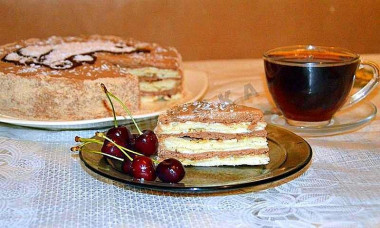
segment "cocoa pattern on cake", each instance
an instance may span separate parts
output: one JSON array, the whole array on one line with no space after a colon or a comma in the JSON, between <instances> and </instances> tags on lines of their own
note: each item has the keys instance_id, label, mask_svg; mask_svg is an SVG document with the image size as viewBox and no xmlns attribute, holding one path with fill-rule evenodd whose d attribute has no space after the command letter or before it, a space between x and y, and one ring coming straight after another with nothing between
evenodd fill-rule
<instances>
[{"instance_id":1,"label":"cocoa pattern on cake","mask_svg":"<svg viewBox=\"0 0 380 228\"><path fill-rule=\"evenodd\" d=\"M94 35L86 37L51 37L45 40L35 39L31 39L1 46L0 49L0 69L2 73L9 73L27 76L32 76L36 73L43 72L47 74L54 70L53 76L70 77L75 77L86 76L89 70L89 65L101 61L107 65L116 65L125 68L138 68L150 66L162 69L166 69L181 70L181 57L177 51L173 47L164 48L156 44L137 41L133 39L124 39L113 36L102 36ZM77 68L75 70L77 74L73 74L69 69ZM63 67L55 67L60 65L61 63ZM39 67L44 65L46 69Z\"/></svg>"},{"instance_id":2,"label":"cocoa pattern on cake","mask_svg":"<svg viewBox=\"0 0 380 228\"><path fill-rule=\"evenodd\" d=\"M1 60L4 62L10 62L19 65L31 65L31 64L44 66L52 69L59 70L70 69L82 65L83 63L92 64L95 62L97 57L93 54L97 52L103 52L117 54L124 54L138 52L150 53L149 49L140 48L129 46L124 42L114 43L115 42L88 39L88 41L74 42L69 42L71 43L64 42L53 44L35 45L25 46L7 54Z\"/></svg>"},{"instance_id":3,"label":"cocoa pattern on cake","mask_svg":"<svg viewBox=\"0 0 380 228\"><path fill-rule=\"evenodd\" d=\"M253 124L261 120L263 116L261 111L257 109L245 106L238 105L225 102L218 103L216 102L194 101L196 102L184 104L180 106L176 106L171 109L164 115L160 116L159 121L165 124L171 122L185 122L189 120L200 122L207 122L211 121L219 123L230 123L239 122L240 120L244 120Z\"/></svg>"}]
</instances>

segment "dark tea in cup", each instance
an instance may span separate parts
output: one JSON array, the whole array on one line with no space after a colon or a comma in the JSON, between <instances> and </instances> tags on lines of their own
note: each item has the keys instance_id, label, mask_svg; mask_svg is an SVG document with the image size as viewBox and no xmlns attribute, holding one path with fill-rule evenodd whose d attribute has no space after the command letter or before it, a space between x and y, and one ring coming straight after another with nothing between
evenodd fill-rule
<instances>
[{"instance_id":1,"label":"dark tea in cup","mask_svg":"<svg viewBox=\"0 0 380 228\"><path fill-rule=\"evenodd\" d=\"M290 124L301 125L308 123L326 125L332 117L346 102L353 85L356 71L361 64L360 56L340 48L309 46L292 46L290 47L279 48L268 51L264 55L264 65L268 87L275 103ZM354 104L366 96L369 91L359 99L355 98ZM378 71L375 66L374 72ZM373 87L378 84L374 83Z\"/></svg>"}]
</instances>

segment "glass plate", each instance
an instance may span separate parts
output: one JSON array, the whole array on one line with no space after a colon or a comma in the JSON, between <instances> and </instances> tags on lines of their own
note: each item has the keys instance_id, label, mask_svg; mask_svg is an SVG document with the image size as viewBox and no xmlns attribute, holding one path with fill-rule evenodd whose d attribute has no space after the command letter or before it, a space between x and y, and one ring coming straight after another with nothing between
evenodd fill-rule
<instances>
[{"instance_id":1,"label":"glass plate","mask_svg":"<svg viewBox=\"0 0 380 228\"><path fill-rule=\"evenodd\" d=\"M266 115L265 119L268 123L279 126L285 128L302 136L322 136L339 134L348 132L353 131L368 123L376 117L377 109L373 103L369 102L361 102L353 106L342 110L336 113L333 118L328 125L324 126L316 127L307 127L293 126L288 124L283 116L276 114Z\"/></svg>"},{"instance_id":2,"label":"glass plate","mask_svg":"<svg viewBox=\"0 0 380 228\"><path fill-rule=\"evenodd\" d=\"M84 164L93 171L108 178L133 186L143 188L162 191L199 193L214 192L237 189L245 187L252 187L270 183L277 181L296 173L306 166L311 161L312 155L312 150L308 143L301 137L284 129L271 125L267 125L270 160L270 164L263 166L231 166L209 167L191 167L189 166L185 168L186 172L185 178L179 183L175 184L165 183L158 181L140 181L120 172L115 169L100 155L87 152L81 152L80 157ZM153 129L155 122L149 121L141 128L146 129ZM96 144L91 144L87 149L100 150L101 145ZM149 124L151 128L146 128Z\"/></svg>"}]
</instances>

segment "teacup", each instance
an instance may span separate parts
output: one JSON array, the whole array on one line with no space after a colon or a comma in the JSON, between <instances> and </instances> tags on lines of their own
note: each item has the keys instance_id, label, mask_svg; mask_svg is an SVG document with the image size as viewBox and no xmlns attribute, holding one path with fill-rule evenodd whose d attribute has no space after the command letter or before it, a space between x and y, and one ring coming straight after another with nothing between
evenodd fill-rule
<instances>
[{"instance_id":1,"label":"teacup","mask_svg":"<svg viewBox=\"0 0 380 228\"><path fill-rule=\"evenodd\" d=\"M379 81L379 69L374 63L361 60L359 55L347 50L341 48L304 45L292 46L276 48L268 51L263 54L266 77L269 90L276 105L286 119L289 124L299 126L322 126L328 124L336 112L342 108L350 106L358 102L367 96L377 85ZM356 70L366 66L372 68L372 79L361 89L350 97L349 95L354 83Z\"/></svg>"}]
</instances>

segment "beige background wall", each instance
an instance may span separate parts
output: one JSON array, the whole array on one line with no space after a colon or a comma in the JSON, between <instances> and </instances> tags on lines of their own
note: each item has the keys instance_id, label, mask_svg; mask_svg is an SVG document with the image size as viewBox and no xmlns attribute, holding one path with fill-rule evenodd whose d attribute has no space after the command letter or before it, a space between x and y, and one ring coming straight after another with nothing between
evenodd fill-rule
<instances>
[{"instance_id":1,"label":"beige background wall","mask_svg":"<svg viewBox=\"0 0 380 228\"><path fill-rule=\"evenodd\" d=\"M46 37L51 35L112 34L126 37L130 36L141 40L157 42L161 44L174 46L178 48L186 60L260 57L265 50L278 46L297 44L314 44L345 47L359 53L380 53L380 0L364 0L360 1L348 0L232 0L195 0L191 1L181 0L174 1L154 0L111 0L107 1L85 0L31 0L27 1L9 0L0 0L0 13L1 17L0 30L0 44L33 37Z\"/></svg>"}]
</instances>

